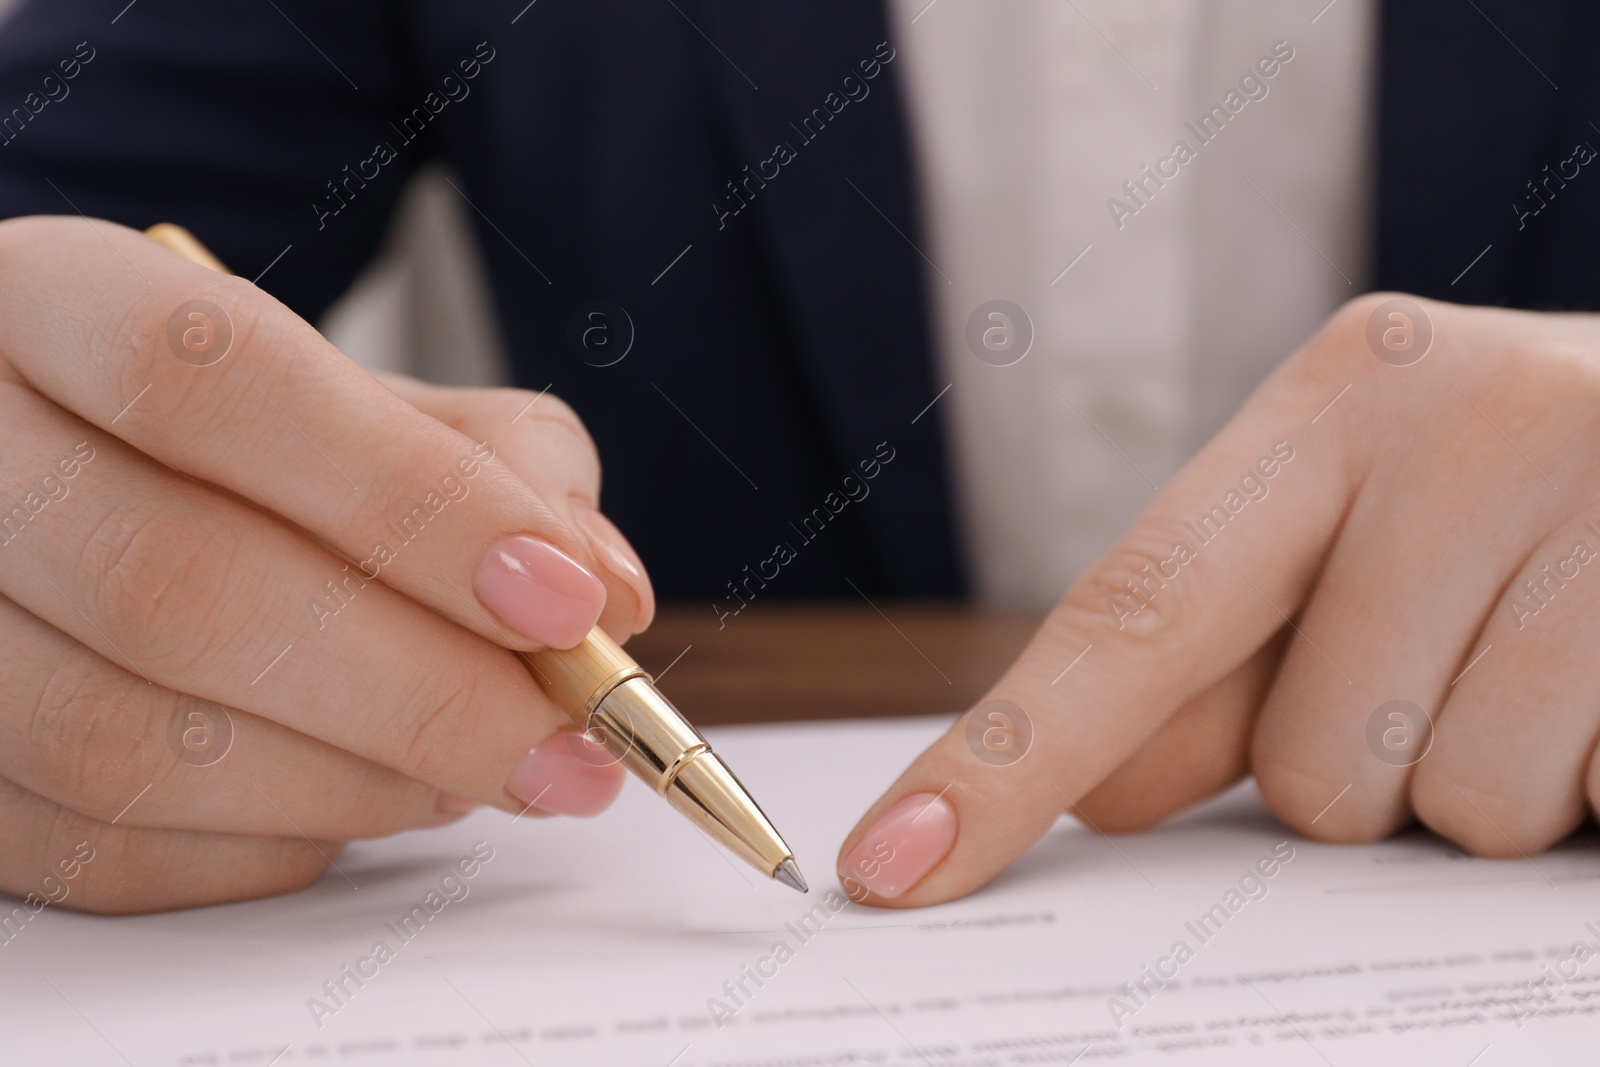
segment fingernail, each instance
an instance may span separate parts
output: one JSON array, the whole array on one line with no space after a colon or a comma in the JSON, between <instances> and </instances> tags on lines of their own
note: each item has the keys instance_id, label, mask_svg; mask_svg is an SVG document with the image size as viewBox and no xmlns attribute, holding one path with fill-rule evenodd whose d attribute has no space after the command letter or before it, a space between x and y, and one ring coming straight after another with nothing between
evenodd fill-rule
<instances>
[{"instance_id":1,"label":"fingernail","mask_svg":"<svg viewBox=\"0 0 1600 1067\"><path fill-rule=\"evenodd\" d=\"M481 806L480 802L456 795L441 792L436 801L436 811L441 814L453 815L469 813Z\"/></svg>"},{"instance_id":2,"label":"fingernail","mask_svg":"<svg viewBox=\"0 0 1600 1067\"><path fill-rule=\"evenodd\" d=\"M602 512L574 501L573 508L578 525L589 538L595 550L596 557L604 568L633 591L638 601L643 625L648 625L654 613L655 604L652 588L641 561L624 535Z\"/></svg>"},{"instance_id":3,"label":"fingernail","mask_svg":"<svg viewBox=\"0 0 1600 1067\"><path fill-rule=\"evenodd\" d=\"M853 848L838 872L848 891L853 881L885 899L898 897L913 886L947 855L956 837L957 819L953 807L939 795L920 793L902 799L883 815Z\"/></svg>"},{"instance_id":4,"label":"fingernail","mask_svg":"<svg viewBox=\"0 0 1600 1067\"><path fill-rule=\"evenodd\" d=\"M520 533L503 539L490 546L479 560L474 576L474 589L481 601L500 619L530 639L552 648L569 648L579 644L598 619L605 602L605 586L577 561L545 541Z\"/></svg>"},{"instance_id":5,"label":"fingernail","mask_svg":"<svg viewBox=\"0 0 1600 1067\"><path fill-rule=\"evenodd\" d=\"M581 817L595 816L609 807L620 791L624 777L620 764L598 760L591 756L578 731L562 729L519 759L505 785L506 792L522 802L549 813Z\"/></svg>"}]
</instances>

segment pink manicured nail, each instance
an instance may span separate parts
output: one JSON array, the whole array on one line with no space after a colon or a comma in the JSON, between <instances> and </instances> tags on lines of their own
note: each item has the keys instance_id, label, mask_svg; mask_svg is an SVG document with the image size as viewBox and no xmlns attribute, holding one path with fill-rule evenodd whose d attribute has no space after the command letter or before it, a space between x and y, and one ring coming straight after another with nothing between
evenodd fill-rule
<instances>
[{"instance_id":1,"label":"pink manicured nail","mask_svg":"<svg viewBox=\"0 0 1600 1067\"><path fill-rule=\"evenodd\" d=\"M553 648L571 648L581 641L598 619L605 602L605 587L597 578L576 561L548 542L520 533L503 539L488 547L479 561L474 576L474 589L481 601L506 623L530 639Z\"/></svg>"},{"instance_id":2,"label":"pink manicured nail","mask_svg":"<svg viewBox=\"0 0 1600 1067\"><path fill-rule=\"evenodd\" d=\"M436 802L436 811L442 814L454 815L468 813L482 806L480 802L448 793L439 793Z\"/></svg>"},{"instance_id":3,"label":"pink manicured nail","mask_svg":"<svg viewBox=\"0 0 1600 1067\"><path fill-rule=\"evenodd\" d=\"M645 574L642 562L626 538L609 519L600 512L583 504L573 502L573 512L578 524L588 536L599 563L633 592L639 604L642 624L647 626L654 614L655 604L651 583Z\"/></svg>"},{"instance_id":4,"label":"pink manicured nail","mask_svg":"<svg viewBox=\"0 0 1600 1067\"><path fill-rule=\"evenodd\" d=\"M876 895L886 898L897 898L921 879L946 856L956 838L957 818L954 808L939 795L920 793L904 798L892 807L858 842L837 872L848 891L855 885L864 885Z\"/></svg>"},{"instance_id":5,"label":"pink manicured nail","mask_svg":"<svg viewBox=\"0 0 1600 1067\"><path fill-rule=\"evenodd\" d=\"M505 785L506 791L523 802L548 813L584 817L600 814L612 803L620 791L625 776L619 763L600 761L588 755L582 743L572 742L577 731L562 729L517 761Z\"/></svg>"},{"instance_id":6,"label":"pink manicured nail","mask_svg":"<svg viewBox=\"0 0 1600 1067\"><path fill-rule=\"evenodd\" d=\"M625 580L643 578L643 567L632 547L613 523L597 510L575 503L572 508L579 524L595 543L603 562L620 578Z\"/></svg>"}]
</instances>

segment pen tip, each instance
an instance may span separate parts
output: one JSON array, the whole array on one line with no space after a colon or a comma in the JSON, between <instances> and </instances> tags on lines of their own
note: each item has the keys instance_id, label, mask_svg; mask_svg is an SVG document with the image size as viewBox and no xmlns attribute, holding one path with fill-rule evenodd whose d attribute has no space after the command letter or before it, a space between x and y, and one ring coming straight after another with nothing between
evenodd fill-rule
<instances>
[{"instance_id":1,"label":"pen tip","mask_svg":"<svg viewBox=\"0 0 1600 1067\"><path fill-rule=\"evenodd\" d=\"M792 857L781 862L773 874L774 879L802 893L808 893L808 887L798 867Z\"/></svg>"}]
</instances>

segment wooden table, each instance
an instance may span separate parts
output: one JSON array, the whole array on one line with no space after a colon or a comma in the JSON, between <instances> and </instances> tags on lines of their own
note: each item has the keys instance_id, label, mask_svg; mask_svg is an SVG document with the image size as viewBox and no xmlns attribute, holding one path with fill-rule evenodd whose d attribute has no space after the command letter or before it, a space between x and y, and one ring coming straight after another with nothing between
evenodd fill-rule
<instances>
[{"instance_id":1,"label":"wooden table","mask_svg":"<svg viewBox=\"0 0 1600 1067\"><path fill-rule=\"evenodd\" d=\"M643 667L661 679L660 688L697 724L961 712L972 705L1016 657L1042 618L1038 613L1000 612L946 604L880 602L875 606L859 603L760 604L721 625L710 606L671 606L662 608L650 630L629 640L628 650Z\"/></svg>"}]
</instances>

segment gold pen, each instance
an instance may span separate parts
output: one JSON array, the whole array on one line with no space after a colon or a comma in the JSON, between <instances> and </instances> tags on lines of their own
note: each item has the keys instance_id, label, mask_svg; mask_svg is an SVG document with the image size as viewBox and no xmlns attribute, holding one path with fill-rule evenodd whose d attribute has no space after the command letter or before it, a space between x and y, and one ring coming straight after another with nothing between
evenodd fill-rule
<instances>
[{"instance_id":1,"label":"gold pen","mask_svg":"<svg viewBox=\"0 0 1600 1067\"><path fill-rule=\"evenodd\" d=\"M719 843L769 877L803 893L808 888L789 848L755 801L707 742L655 686L651 677L608 636L596 626L576 648L521 654L552 700L597 738L617 760Z\"/></svg>"},{"instance_id":2,"label":"gold pen","mask_svg":"<svg viewBox=\"0 0 1600 1067\"><path fill-rule=\"evenodd\" d=\"M578 646L567 650L550 649L519 654L555 704L567 712L619 762L716 841L767 876L803 893L808 888L788 846L752 797L708 743L655 686L652 677L596 626ZM227 269L186 229L162 222L144 231L151 239L197 264L225 274Z\"/></svg>"}]
</instances>

